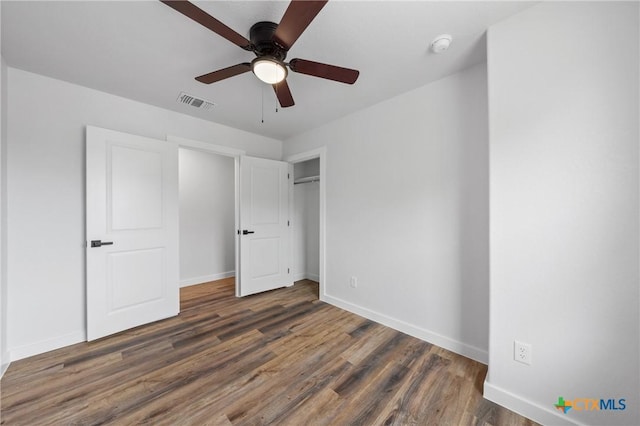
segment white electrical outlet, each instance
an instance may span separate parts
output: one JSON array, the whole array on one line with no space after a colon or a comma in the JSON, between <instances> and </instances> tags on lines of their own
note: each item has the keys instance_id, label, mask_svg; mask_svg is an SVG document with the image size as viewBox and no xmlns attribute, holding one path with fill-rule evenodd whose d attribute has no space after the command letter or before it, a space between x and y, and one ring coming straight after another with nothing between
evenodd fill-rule
<instances>
[{"instance_id":1,"label":"white electrical outlet","mask_svg":"<svg viewBox=\"0 0 640 426\"><path fill-rule=\"evenodd\" d=\"M353 276L350 279L350 287L353 288L357 288L358 282L357 277Z\"/></svg>"},{"instance_id":2,"label":"white electrical outlet","mask_svg":"<svg viewBox=\"0 0 640 426\"><path fill-rule=\"evenodd\" d=\"M532 352L532 348L531 344L521 342L517 341L514 341L514 360L522 363L527 365L531 365Z\"/></svg>"}]
</instances>

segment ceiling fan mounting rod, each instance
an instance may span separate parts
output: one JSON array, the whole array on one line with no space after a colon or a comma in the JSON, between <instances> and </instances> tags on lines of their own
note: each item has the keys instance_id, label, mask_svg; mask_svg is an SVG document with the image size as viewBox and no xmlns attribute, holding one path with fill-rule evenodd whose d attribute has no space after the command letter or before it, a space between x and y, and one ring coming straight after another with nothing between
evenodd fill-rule
<instances>
[{"instance_id":1,"label":"ceiling fan mounting rod","mask_svg":"<svg viewBox=\"0 0 640 426\"><path fill-rule=\"evenodd\" d=\"M279 25L268 21L261 21L253 25L250 30L250 39L254 53L258 56L270 56L282 62L286 57L287 51L276 44L273 40L273 36L278 26Z\"/></svg>"}]
</instances>

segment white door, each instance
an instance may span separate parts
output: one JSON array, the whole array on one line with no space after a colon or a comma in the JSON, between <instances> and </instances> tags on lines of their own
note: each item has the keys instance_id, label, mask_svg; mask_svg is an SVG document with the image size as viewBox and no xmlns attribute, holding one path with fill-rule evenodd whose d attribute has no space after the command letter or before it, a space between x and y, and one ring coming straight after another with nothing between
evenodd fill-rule
<instances>
[{"instance_id":1,"label":"white door","mask_svg":"<svg viewBox=\"0 0 640 426\"><path fill-rule=\"evenodd\" d=\"M87 321L87 339L92 340L140 325L179 314L178 201L178 149L176 143L151 139L93 127L87 127L86 156L86 213Z\"/></svg>"},{"instance_id":2,"label":"white door","mask_svg":"<svg viewBox=\"0 0 640 426\"><path fill-rule=\"evenodd\" d=\"M244 296L294 284L290 263L291 255L290 250L289 193L292 188L288 163L278 161L242 156L240 160L240 221L239 238L240 252L238 284L238 296Z\"/></svg>"}]
</instances>

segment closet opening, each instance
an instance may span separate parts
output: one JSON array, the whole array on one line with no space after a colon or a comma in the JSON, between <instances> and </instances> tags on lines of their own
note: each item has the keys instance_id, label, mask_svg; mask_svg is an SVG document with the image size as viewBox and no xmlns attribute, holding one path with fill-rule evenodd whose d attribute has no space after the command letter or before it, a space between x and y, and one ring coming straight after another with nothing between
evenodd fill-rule
<instances>
[{"instance_id":1,"label":"closet opening","mask_svg":"<svg viewBox=\"0 0 640 426\"><path fill-rule=\"evenodd\" d=\"M293 221L293 264L294 280L296 284L305 281L312 281L319 286L320 280L320 181L321 177L320 166L320 157L293 163L294 174L292 215Z\"/></svg>"}]
</instances>

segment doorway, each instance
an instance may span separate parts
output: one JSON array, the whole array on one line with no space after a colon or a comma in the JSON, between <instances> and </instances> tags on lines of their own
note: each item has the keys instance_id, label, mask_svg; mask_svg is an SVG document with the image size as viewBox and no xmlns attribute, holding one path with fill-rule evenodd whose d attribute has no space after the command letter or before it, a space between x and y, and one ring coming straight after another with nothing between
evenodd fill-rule
<instances>
[{"instance_id":1,"label":"doorway","mask_svg":"<svg viewBox=\"0 0 640 426\"><path fill-rule=\"evenodd\" d=\"M238 211L239 211L238 186L239 158L246 154L244 150L227 147L171 135L167 135L167 141L177 143L180 151L209 155L213 157L197 157L194 153L194 158L207 162L219 162L231 161L233 177L229 185L225 184L218 189L223 192L231 191L233 197L225 202L224 210L230 209L233 218L230 230L232 235L232 243L223 243L224 255L220 255L219 259L225 259L222 267L213 272L210 270L202 275L193 265L189 265L189 269L183 272L182 268L183 260L188 263L182 250L183 241L181 237L180 264L181 262L180 281L180 287L211 281L213 277L218 276L220 280L224 274L229 277L237 277L239 266L238 242L237 237L234 233L239 224ZM207 188L203 178L194 180L194 184ZM230 264L226 262L231 251L228 247L232 247L232 269L228 269ZM183 164L178 170L184 169L189 164ZM181 187L184 179L180 178L178 183ZM225 173L223 178L227 180L229 176ZM207 271L205 268L199 271ZM181 213L181 223L183 218ZM191 247L197 249L195 245ZM182 234L182 228L179 233Z\"/></svg>"},{"instance_id":2,"label":"doorway","mask_svg":"<svg viewBox=\"0 0 640 426\"><path fill-rule=\"evenodd\" d=\"M305 174L310 173L313 167L318 172L317 176L320 180L315 182L318 195L318 218L316 222L318 241L316 246L318 251L318 256L311 260L311 266L317 258L317 269L308 271L300 271L305 273L310 272L309 278L319 282L319 300L325 300L324 282L325 272L325 240L326 236L325 229L325 204L326 193L323 179L326 175L326 147L288 156L284 160L293 165L315 159L317 163L301 166ZM186 148L211 154L218 154L232 159L234 163L234 190L235 198L234 205L235 211L234 220L233 230L240 230L239 206L240 202L238 193L239 185L240 157L246 155L245 151L223 146L172 136L167 136L168 141L177 142L180 148ZM239 296L238 279L240 254L238 236L236 235L234 241L235 274L236 278L236 295ZM290 244L291 259L295 259L293 248L294 244ZM290 217L293 217L293 203L291 203ZM302 187L305 185L293 185L293 187Z\"/></svg>"},{"instance_id":3,"label":"doorway","mask_svg":"<svg viewBox=\"0 0 640 426\"><path fill-rule=\"evenodd\" d=\"M293 213L292 217L293 225L293 261L294 281L306 279L319 282L319 186L320 180L319 157L294 164Z\"/></svg>"},{"instance_id":4,"label":"doorway","mask_svg":"<svg viewBox=\"0 0 640 426\"><path fill-rule=\"evenodd\" d=\"M288 156L285 160L293 165L293 175L294 179L293 192L293 198L290 215L293 219L292 254L294 274L294 280L307 279L318 282L319 300L325 300L325 287L324 283L326 274L325 255L326 221L325 203L326 195L326 148L322 147L314 150Z\"/></svg>"},{"instance_id":5,"label":"doorway","mask_svg":"<svg viewBox=\"0 0 640 426\"><path fill-rule=\"evenodd\" d=\"M232 157L191 149L187 147L179 147L179 222L180 287L214 281L235 276L235 165Z\"/></svg>"}]
</instances>

